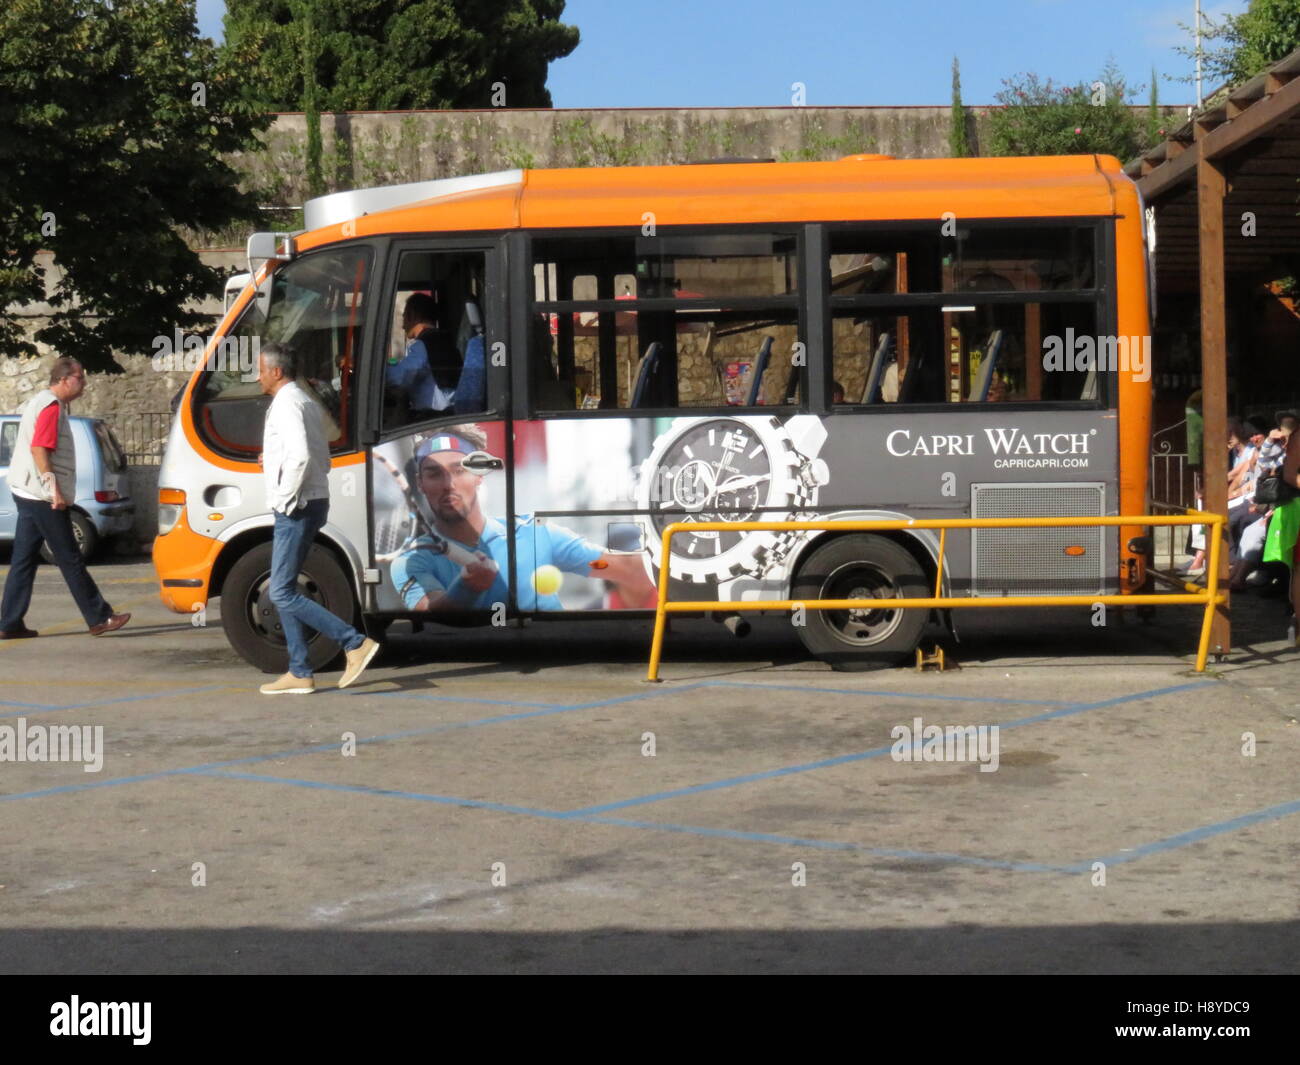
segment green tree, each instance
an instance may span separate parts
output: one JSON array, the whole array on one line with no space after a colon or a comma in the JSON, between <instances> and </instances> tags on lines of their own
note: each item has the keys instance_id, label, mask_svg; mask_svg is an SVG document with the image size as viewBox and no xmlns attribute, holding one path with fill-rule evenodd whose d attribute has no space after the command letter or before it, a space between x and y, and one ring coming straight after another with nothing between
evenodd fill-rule
<instances>
[{"instance_id":1,"label":"green tree","mask_svg":"<svg viewBox=\"0 0 1300 1065\"><path fill-rule=\"evenodd\" d=\"M571 53L579 42L578 29L560 22L565 0L312 0L317 52L318 105L322 111L486 107L551 107L552 100L545 86L549 63ZM250 85L256 85L267 110L299 110L304 96L300 27L295 25L300 0L227 0L226 41L249 49L258 57L248 76Z\"/></svg>"},{"instance_id":2,"label":"green tree","mask_svg":"<svg viewBox=\"0 0 1300 1065\"><path fill-rule=\"evenodd\" d=\"M302 104L306 128L306 174L309 197L321 196L326 190L322 167L322 143L320 113L318 102L316 71L318 59L318 40L315 30L315 0L299 0L301 8L301 17L299 21L301 67L304 86Z\"/></svg>"},{"instance_id":3,"label":"green tree","mask_svg":"<svg viewBox=\"0 0 1300 1065\"><path fill-rule=\"evenodd\" d=\"M962 102L959 63L958 58L954 56L952 67L952 99L949 141L950 155L956 159L970 155L967 135L966 112Z\"/></svg>"},{"instance_id":4,"label":"green tree","mask_svg":"<svg viewBox=\"0 0 1300 1065\"><path fill-rule=\"evenodd\" d=\"M10 0L0 8L0 354L31 353L12 306L46 300L47 278L36 257L41 250L52 251L58 269L47 294L54 316L35 338L95 369L116 369L111 351L148 352L156 335L205 321L184 306L220 290L221 273L203 265L178 232L179 227L213 230L256 217L256 203L237 188L237 176L221 157L251 147L253 133L269 124L240 94L242 56L198 36L193 0Z\"/></svg>"},{"instance_id":5,"label":"green tree","mask_svg":"<svg viewBox=\"0 0 1300 1065\"><path fill-rule=\"evenodd\" d=\"M1114 63L1108 63L1100 78L1090 85L1060 86L1031 73L1005 80L996 98L1002 106L991 113L989 121L991 153L997 155L1109 154L1124 160L1134 157L1143 147L1143 133L1126 99L1129 91Z\"/></svg>"},{"instance_id":6,"label":"green tree","mask_svg":"<svg viewBox=\"0 0 1300 1065\"><path fill-rule=\"evenodd\" d=\"M1204 76L1212 81L1236 85L1249 79L1300 47L1300 0L1251 0L1246 11L1238 15L1228 14L1220 22L1207 15L1202 16L1202 64ZM1195 47L1178 47L1177 52L1193 60L1196 54ZM1180 24L1190 35L1195 33L1194 27ZM1192 76L1178 80L1191 82Z\"/></svg>"},{"instance_id":7,"label":"green tree","mask_svg":"<svg viewBox=\"0 0 1300 1065\"><path fill-rule=\"evenodd\" d=\"M1159 142L1164 134L1164 121L1159 104L1158 87L1158 76L1156 71L1153 67L1149 92L1149 99L1145 133L1146 145L1150 146Z\"/></svg>"}]
</instances>

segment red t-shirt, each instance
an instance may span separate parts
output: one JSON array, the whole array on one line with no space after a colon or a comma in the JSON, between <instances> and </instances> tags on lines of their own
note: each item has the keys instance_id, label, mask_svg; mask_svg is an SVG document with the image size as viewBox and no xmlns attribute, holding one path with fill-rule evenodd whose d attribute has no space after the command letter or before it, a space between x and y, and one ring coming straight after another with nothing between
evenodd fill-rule
<instances>
[{"instance_id":1,"label":"red t-shirt","mask_svg":"<svg viewBox=\"0 0 1300 1065\"><path fill-rule=\"evenodd\" d=\"M58 441L59 403L54 401L41 411L36 420L31 444L52 451L56 450Z\"/></svg>"}]
</instances>

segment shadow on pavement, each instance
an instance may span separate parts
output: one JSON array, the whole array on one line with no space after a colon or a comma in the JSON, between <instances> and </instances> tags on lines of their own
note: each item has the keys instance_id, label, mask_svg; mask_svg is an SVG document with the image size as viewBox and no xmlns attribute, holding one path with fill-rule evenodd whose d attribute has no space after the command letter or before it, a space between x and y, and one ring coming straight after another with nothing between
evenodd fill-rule
<instances>
[{"instance_id":1,"label":"shadow on pavement","mask_svg":"<svg viewBox=\"0 0 1300 1065\"><path fill-rule=\"evenodd\" d=\"M580 973L759 972L1223 974L1292 971L1300 943L1300 922L1293 921L1112 924L1064 926L993 927L971 924L924 928L639 931L612 926L575 932L427 931L357 931L334 927L308 931L261 927L185 930L82 928L61 930L15 929L0 931L0 953L10 974L335 973Z\"/></svg>"}]
</instances>

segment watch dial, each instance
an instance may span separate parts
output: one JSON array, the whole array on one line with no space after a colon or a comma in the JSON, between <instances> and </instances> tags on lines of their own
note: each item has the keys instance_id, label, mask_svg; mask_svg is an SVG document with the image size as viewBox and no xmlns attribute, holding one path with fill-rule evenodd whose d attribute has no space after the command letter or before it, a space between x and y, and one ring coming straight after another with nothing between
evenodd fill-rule
<instances>
[{"instance_id":1,"label":"watch dial","mask_svg":"<svg viewBox=\"0 0 1300 1065\"><path fill-rule=\"evenodd\" d=\"M671 522L743 521L762 516L760 510L768 497L772 476L772 463L766 447L751 428L743 422L727 419L707 421L690 428L665 451L656 470L652 494L652 522L659 533ZM679 557L706 559L722 555L740 543L745 533L703 531L677 534L672 553Z\"/></svg>"}]
</instances>

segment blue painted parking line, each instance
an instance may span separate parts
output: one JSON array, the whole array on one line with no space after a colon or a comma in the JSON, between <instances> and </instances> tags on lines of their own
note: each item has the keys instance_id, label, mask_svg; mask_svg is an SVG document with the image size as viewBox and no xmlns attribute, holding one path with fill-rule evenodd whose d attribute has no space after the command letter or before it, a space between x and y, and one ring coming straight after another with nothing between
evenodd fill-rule
<instances>
[{"instance_id":1,"label":"blue painted parking line","mask_svg":"<svg viewBox=\"0 0 1300 1065\"><path fill-rule=\"evenodd\" d=\"M21 707L25 709L0 714L0 719L22 716L31 716L32 712L41 713L87 709L124 703L154 700L228 689L230 685L210 685L200 687L165 691L128 696L120 696L79 703L62 704L56 705L29 703L10 700L0 700L0 705Z\"/></svg>"},{"instance_id":2,"label":"blue painted parking line","mask_svg":"<svg viewBox=\"0 0 1300 1065\"><path fill-rule=\"evenodd\" d=\"M1066 700L1038 699L1031 700L990 697L936 694L924 692L904 692L873 690L833 689L810 686L782 685L747 682L712 681L704 682L704 686L755 688L770 690L794 691L806 694L817 693L882 698L915 699L979 703L994 703L1010 705L1054 706L1059 705L1077 705L1077 703Z\"/></svg>"},{"instance_id":3,"label":"blue painted parking line","mask_svg":"<svg viewBox=\"0 0 1300 1065\"><path fill-rule=\"evenodd\" d=\"M1253 825L1283 818L1300 812L1300 800L1293 800L1188 831L1091 860L1072 867L1070 871L1086 871L1091 869L1092 861L1100 861L1107 865L1120 864L1137 860L1152 854L1177 849L1197 843Z\"/></svg>"},{"instance_id":4,"label":"blue painted parking line","mask_svg":"<svg viewBox=\"0 0 1300 1065\"><path fill-rule=\"evenodd\" d=\"M570 823L594 824L832 851L861 853L877 858L1000 869L1015 872L1048 873L1071 875L1091 872L1095 860L1110 865L1132 862L1155 853L1177 849L1249 826L1300 813L1300 800L1279 804L1109 855L1067 864L1009 860L948 852L932 852L898 848L884 848L860 843L727 828L634 820L596 815L575 816L567 812L442 795L258 774L208 770L197 774L209 777L427 802L435 804L480 809Z\"/></svg>"},{"instance_id":5,"label":"blue painted parking line","mask_svg":"<svg viewBox=\"0 0 1300 1065\"><path fill-rule=\"evenodd\" d=\"M664 791L571 811L570 816L574 818L648 804L794 774L813 771L878 757L889 754L892 744L861 752L790 766L782 767ZM1082 713L1214 684L1213 680L1189 683L1085 704L1072 704L1037 715L998 725L999 729L1008 729L1076 715Z\"/></svg>"},{"instance_id":6,"label":"blue painted parking line","mask_svg":"<svg viewBox=\"0 0 1300 1065\"><path fill-rule=\"evenodd\" d=\"M137 783L179 775L204 773L215 770L324 753L338 753L342 740L311 746L228 760L117 778L101 779L12 794L0 794L0 801L11 801L91 790L120 784ZM430 736L456 730L525 720L591 708L591 704L563 705L544 705L545 708L462 721L444 722L430 726L356 739L357 746L379 744L404 739ZM654 697L665 693L658 691L645 693L643 697Z\"/></svg>"},{"instance_id":7,"label":"blue painted parking line","mask_svg":"<svg viewBox=\"0 0 1300 1065\"><path fill-rule=\"evenodd\" d=\"M882 848L851 842L815 839L778 834L656 822L642 822L616 818L595 816L580 818L581 822L740 840L828 850L864 853L876 857L926 862L960 864L1022 872L1048 872L1059 873L1074 872L1073 867L995 859L949 853Z\"/></svg>"},{"instance_id":8,"label":"blue painted parking line","mask_svg":"<svg viewBox=\"0 0 1300 1065\"><path fill-rule=\"evenodd\" d=\"M199 775L258 783L273 783L304 788L409 800L461 807L483 809L527 816L558 819L562 817L561 812L481 800L368 786L318 781L307 779L278 777L270 775L235 772L227 770L203 770Z\"/></svg>"}]
</instances>

